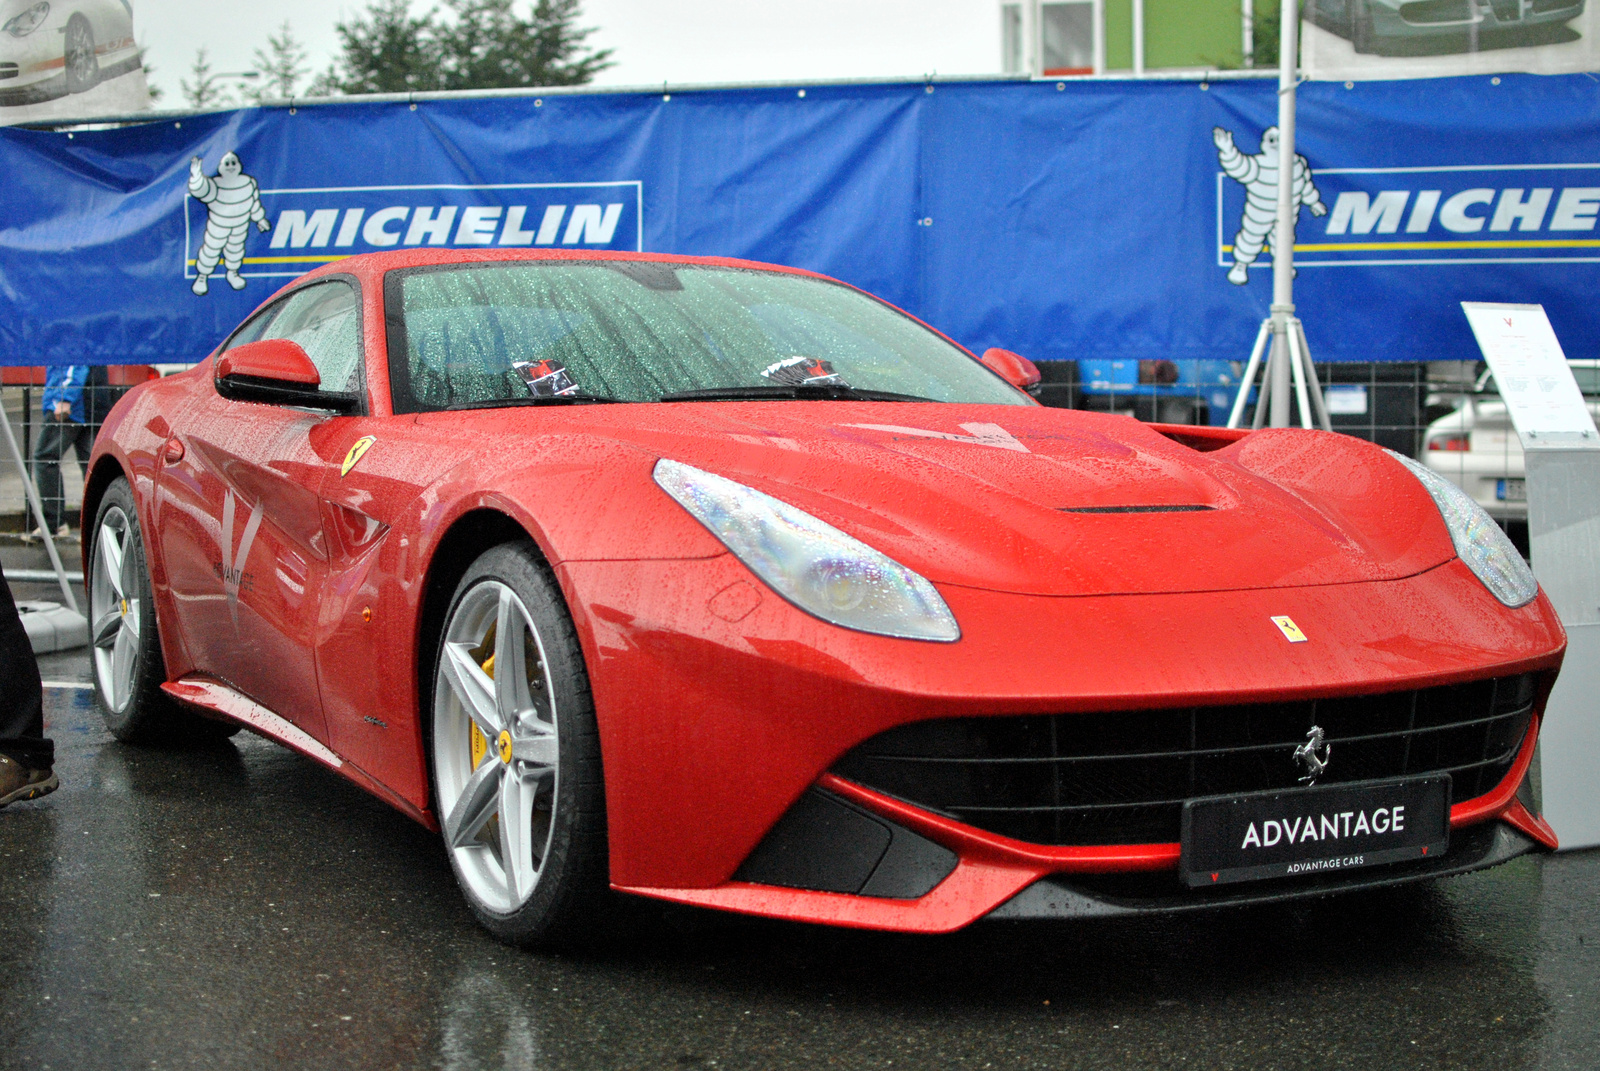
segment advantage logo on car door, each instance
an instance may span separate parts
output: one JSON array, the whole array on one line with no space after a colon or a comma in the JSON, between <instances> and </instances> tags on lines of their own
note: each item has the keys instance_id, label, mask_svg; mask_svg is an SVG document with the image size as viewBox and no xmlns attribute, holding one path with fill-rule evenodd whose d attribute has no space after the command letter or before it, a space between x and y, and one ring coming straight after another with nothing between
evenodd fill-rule
<instances>
[{"instance_id":1,"label":"advantage logo on car door","mask_svg":"<svg viewBox=\"0 0 1600 1071\"><path fill-rule=\"evenodd\" d=\"M263 510L261 502L255 502L235 552L234 534L237 498L231 489L225 496L221 529L219 533L220 562L214 566L214 571L222 584L234 625L238 626L237 603L240 590L251 591L254 586L254 573L246 569L250 551L261 523Z\"/></svg>"}]
</instances>

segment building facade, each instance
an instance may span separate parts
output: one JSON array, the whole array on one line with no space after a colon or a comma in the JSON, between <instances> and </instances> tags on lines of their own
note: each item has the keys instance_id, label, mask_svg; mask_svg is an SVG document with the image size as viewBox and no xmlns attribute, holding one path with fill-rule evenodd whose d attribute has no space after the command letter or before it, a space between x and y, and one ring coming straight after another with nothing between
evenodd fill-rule
<instances>
[{"instance_id":1,"label":"building facade","mask_svg":"<svg viewBox=\"0 0 1600 1071\"><path fill-rule=\"evenodd\" d=\"M1252 43L1258 23L1268 19L1276 26L1278 0L1000 0L1002 71L1048 77L1116 73L1141 75L1149 72L1206 69L1235 69L1254 66L1257 58Z\"/></svg>"}]
</instances>

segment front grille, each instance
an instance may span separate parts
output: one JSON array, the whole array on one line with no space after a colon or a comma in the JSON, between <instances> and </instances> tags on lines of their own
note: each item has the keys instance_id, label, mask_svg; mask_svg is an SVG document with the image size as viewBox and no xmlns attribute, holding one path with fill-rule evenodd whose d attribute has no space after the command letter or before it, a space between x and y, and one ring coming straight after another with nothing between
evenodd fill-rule
<instances>
[{"instance_id":1,"label":"front grille","mask_svg":"<svg viewBox=\"0 0 1600 1071\"><path fill-rule=\"evenodd\" d=\"M1469 4L1470 0L1418 0L1414 2L1402 4L1399 10L1401 18L1408 23L1419 25L1465 23L1471 20L1472 14Z\"/></svg>"},{"instance_id":2,"label":"front grille","mask_svg":"<svg viewBox=\"0 0 1600 1071\"><path fill-rule=\"evenodd\" d=\"M1322 727L1333 754L1319 785L1443 771L1452 774L1454 802L1489 793L1507 775L1530 725L1537 678L1530 674L1413 691L1300 702L1048 715L965 718L912 723L880 734L849 752L832 770L840 776L996 834L1034 843L1068 845L1167 843L1178 841L1182 803L1188 798L1298 787L1303 770L1292 755L1314 725Z\"/></svg>"},{"instance_id":3,"label":"front grille","mask_svg":"<svg viewBox=\"0 0 1600 1071\"><path fill-rule=\"evenodd\" d=\"M1521 6L1521 0L1490 0L1490 4L1497 20L1501 23L1519 21L1522 15Z\"/></svg>"},{"instance_id":4,"label":"front grille","mask_svg":"<svg viewBox=\"0 0 1600 1071\"><path fill-rule=\"evenodd\" d=\"M1565 9L1575 9L1581 6L1581 0L1533 0L1531 11L1536 14L1542 14Z\"/></svg>"}]
</instances>

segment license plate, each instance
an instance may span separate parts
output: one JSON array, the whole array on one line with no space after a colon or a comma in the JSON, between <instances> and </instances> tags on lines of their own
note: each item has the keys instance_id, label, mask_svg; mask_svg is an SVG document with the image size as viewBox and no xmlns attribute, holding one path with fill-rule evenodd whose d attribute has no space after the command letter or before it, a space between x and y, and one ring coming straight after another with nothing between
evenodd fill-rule
<instances>
[{"instance_id":1,"label":"license plate","mask_svg":"<svg viewBox=\"0 0 1600 1071\"><path fill-rule=\"evenodd\" d=\"M1496 498L1500 501L1526 502L1525 478L1507 478L1497 480Z\"/></svg>"},{"instance_id":2,"label":"license plate","mask_svg":"<svg viewBox=\"0 0 1600 1071\"><path fill-rule=\"evenodd\" d=\"M1187 886L1196 887L1275 878L1311 877L1319 874L1421 858L1443 852L1448 848L1451 783L1447 774L1416 778L1404 778L1188 800L1182 811L1180 872Z\"/></svg>"}]
</instances>

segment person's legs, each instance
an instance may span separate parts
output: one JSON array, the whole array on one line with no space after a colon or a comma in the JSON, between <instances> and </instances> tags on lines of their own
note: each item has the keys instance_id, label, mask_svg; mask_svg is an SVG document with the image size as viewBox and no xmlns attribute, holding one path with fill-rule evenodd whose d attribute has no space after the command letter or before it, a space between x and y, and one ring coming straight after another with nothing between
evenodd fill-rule
<instances>
[{"instance_id":1,"label":"person's legs","mask_svg":"<svg viewBox=\"0 0 1600 1071\"><path fill-rule=\"evenodd\" d=\"M14 801L34 798L54 790L59 783L53 772L53 742L44 735L41 680L28 637L19 617L8 583L0 576L0 808Z\"/></svg>"},{"instance_id":2,"label":"person's legs","mask_svg":"<svg viewBox=\"0 0 1600 1071\"><path fill-rule=\"evenodd\" d=\"M63 491L59 463L73 430L82 426L46 417L34 454L34 476L45 516L45 527L53 533L61 526L64 509Z\"/></svg>"},{"instance_id":3,"label":"person's legs","mask_svg":"<svg viewBox=\"0 0 1600 1071\"><path fill-rule=\"evenodd\" d=\"M69 438L80 470L82 482L86 487L88 476L88 461L91 453L96 430L91 424L68 424L66 434ZM62 523L72 524L79 519L69 514L65 504L65 491L63 487ZM61 526L58 522L57 529Z\"/></svg>"}]
</instances>

